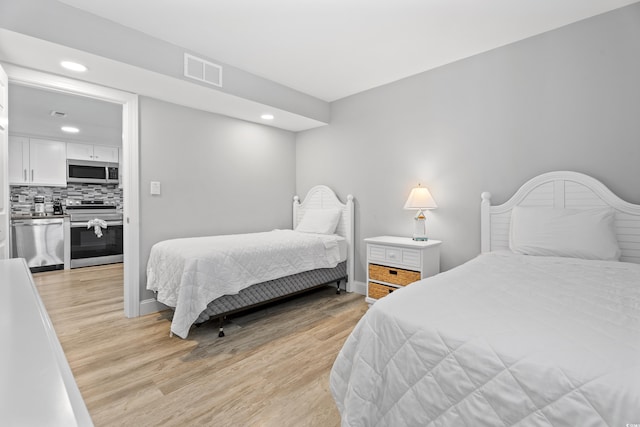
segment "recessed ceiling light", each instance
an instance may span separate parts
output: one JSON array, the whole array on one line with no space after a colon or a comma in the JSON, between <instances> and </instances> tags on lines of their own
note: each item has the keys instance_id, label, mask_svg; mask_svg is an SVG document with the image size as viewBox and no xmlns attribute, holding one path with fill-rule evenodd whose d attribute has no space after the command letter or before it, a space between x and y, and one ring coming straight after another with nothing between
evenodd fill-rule
<instances>
[{"instance_id":1,"label":"recessed ceiling light","mask_svg":"<svg viewBox=\"0 0 640 427\"><path fill-rule=\"evenodd\" d=\"M261 115L261 118L265 120L273 120L274 118L275 117L271 114L265 114Z\"/></svg>"},{"instance_id":2,"label":"recessed ceiling light","mask_svg":"<svg viewBox=\"0 0 640 427\"><path fill-rule=\"evenodd\" d=\"M87 71L88 68L84 65L79 63L68 61L63 61L59 64L66 69L77 72L83 72Z\"/></svg>"},{"instance_id":3,"label":"recessed ceiling light","mask_svg":"<svg viewBox=\"0 0 640 427\"><path fill-rule=\"evenodd\" d=\"M61 129L63 132L70 133L78 133L79 131L79 129L75 127L69 126L62 126Z\"/></svg>"}]
</instances>

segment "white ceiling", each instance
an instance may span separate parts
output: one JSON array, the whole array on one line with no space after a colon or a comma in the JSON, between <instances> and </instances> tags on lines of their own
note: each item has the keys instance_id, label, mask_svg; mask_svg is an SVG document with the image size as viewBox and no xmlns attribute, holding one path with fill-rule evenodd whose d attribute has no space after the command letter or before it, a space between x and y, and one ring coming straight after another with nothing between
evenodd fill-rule
<instances>
[{"instance_id":1,"label":"white ceiling","mask_svg":"<svg viewBox=\"0 0 640 427\"><path fill-rule=\"evenodd\" d=\"M84 97L13 84L9 85L9 127L12 134L38 137L57 140L86 142L97 144L122 146L122 106L120 105ZM79 128L80 132L76 134L71 134L61 131L61 126L73 126ZM51 110L65 113L66 117L51 116Z\"/></svg>"},{"instance_id":2,"label":"white ceiling","mask_svg":"<svg viewBox=\"0 0 640 427\"><path fill-rule=\"evenodd\" d=\"M634 3L639 0L268 0L179 0L59 0L64 3L111 20L324 100L332 101L584 19L614 9Z\"/></svg>"}]
</instances>

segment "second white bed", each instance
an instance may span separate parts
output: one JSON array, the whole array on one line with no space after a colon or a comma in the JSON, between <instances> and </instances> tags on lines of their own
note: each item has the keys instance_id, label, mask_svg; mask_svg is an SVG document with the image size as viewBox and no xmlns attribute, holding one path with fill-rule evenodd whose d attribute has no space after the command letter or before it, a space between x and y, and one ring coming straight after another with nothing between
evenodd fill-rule
<instances>
[{"instance_id":1,"label":"second white bed","mask_svg":"<svg viewBox=\"0 0 640 427\"><path fill-rule=\"evenodd\" d=\"M638 419L640 404L640 298L640 264L492 253L483 255L453 270L408 286L378 301L363 317L345 344L336 361L331 376L331 387L342 416L342 426L380 425L433 426L471 425L544 426L624 425Z\"/></svg>"},{"instance_id":2,"label":"second white bed","mask_svg":"<svg viewBox=\"0 0 640 427\"><path fill-rule=\"evenodd\" d=\"M275 230L268 232L214 236L168 240L154 245L150 255L147 271L147 289L157 291L157 300L175 309L171 331L182 338L187 336L190 327L209 302L224 295L232 295L255 284L307 271L324 268L333 268L346 259L346 241L342 236L305 233L288 230Z\"/></svg>"}]
</instances>

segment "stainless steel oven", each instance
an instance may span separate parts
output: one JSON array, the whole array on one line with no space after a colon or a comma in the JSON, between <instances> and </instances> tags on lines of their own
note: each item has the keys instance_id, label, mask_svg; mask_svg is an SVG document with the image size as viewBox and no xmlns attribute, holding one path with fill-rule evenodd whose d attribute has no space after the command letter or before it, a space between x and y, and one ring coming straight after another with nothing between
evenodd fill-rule
<instances>
[{"instance_id":1,"label":"stainless steel oven","mask_svg":"<svg viewBox=\"0 0 640 427\"><path fill-rule=\"evenodd\" d=\"M122 262L123 258L123 225L122 214L117 211L115 206L105 204L101 202L84 202L76 206L67 206L67 212L70 216L70 267L72 268Z\"/></svg>"}]
</instances>

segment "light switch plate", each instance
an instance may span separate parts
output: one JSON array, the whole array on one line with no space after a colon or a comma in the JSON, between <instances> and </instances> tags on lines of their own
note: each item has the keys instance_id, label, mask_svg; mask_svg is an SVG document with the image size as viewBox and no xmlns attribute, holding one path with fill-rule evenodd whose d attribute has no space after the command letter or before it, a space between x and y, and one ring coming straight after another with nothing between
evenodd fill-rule
<instances>
[{"instance_id":1,"label":"light switch plate","mask_svg":"<svg viewBox=\"0 0 640 427\"><path fill-rule=\"evenodd\" d=\"M161 193L161 183L156 181L152 181L151 183L150 181L150 194L153 195L160 195Z\"/></svg>"}]
</instances>

